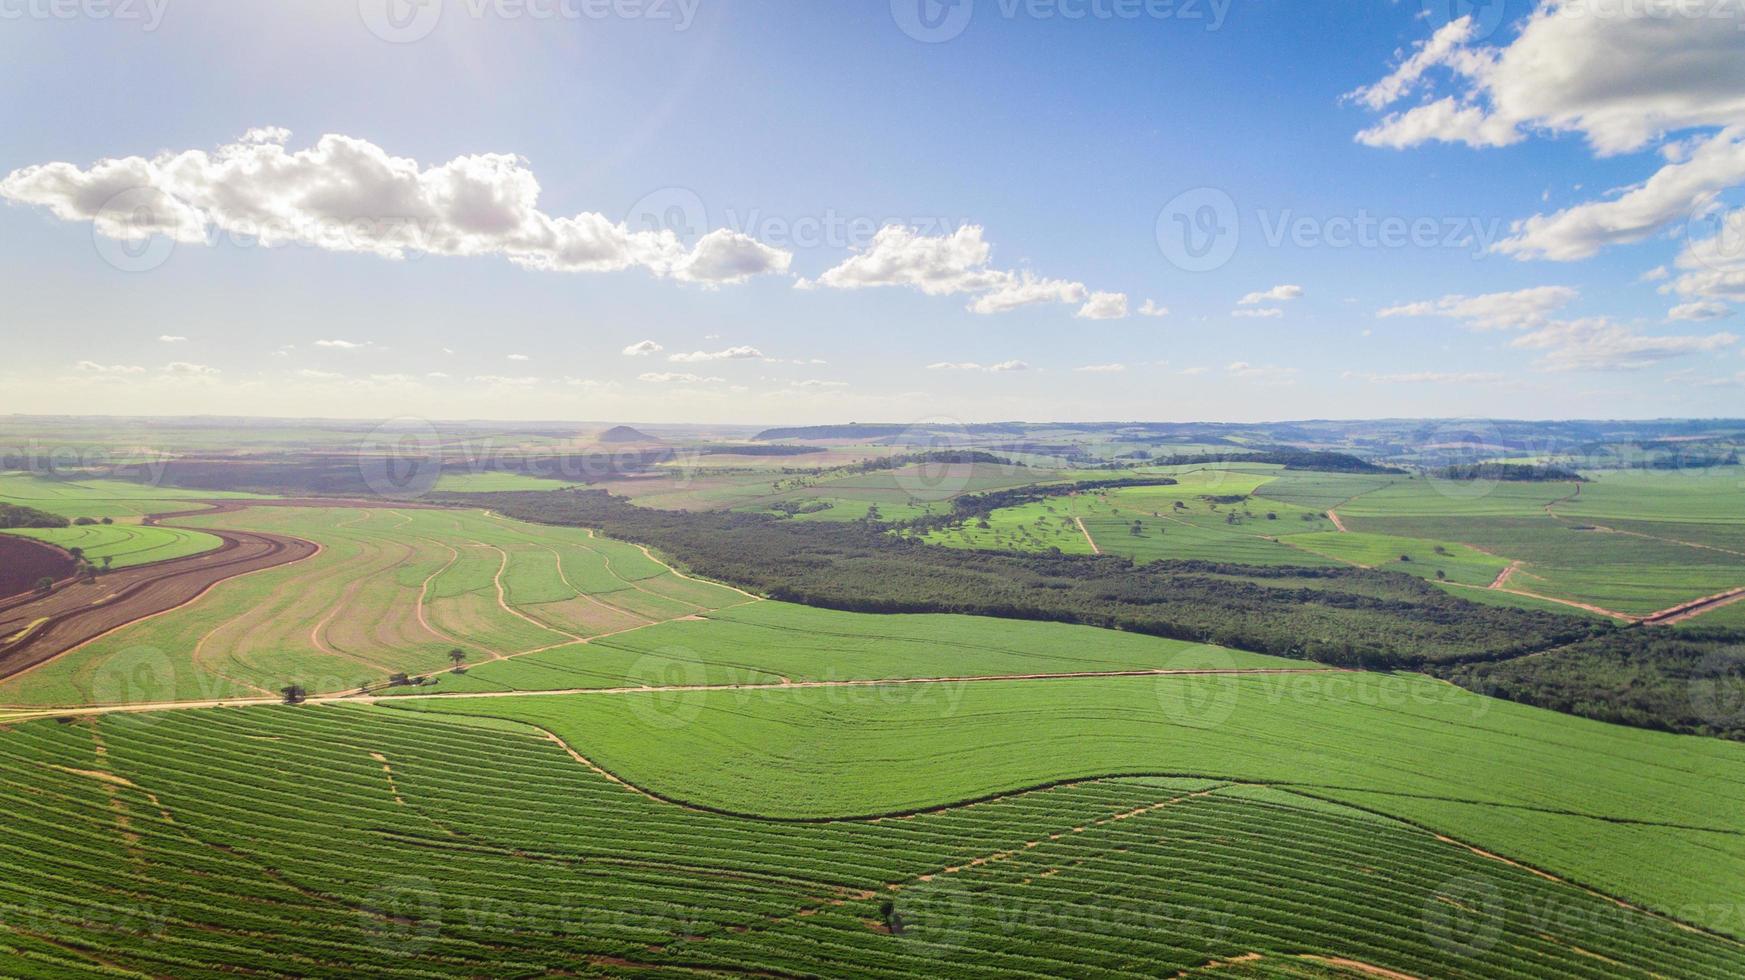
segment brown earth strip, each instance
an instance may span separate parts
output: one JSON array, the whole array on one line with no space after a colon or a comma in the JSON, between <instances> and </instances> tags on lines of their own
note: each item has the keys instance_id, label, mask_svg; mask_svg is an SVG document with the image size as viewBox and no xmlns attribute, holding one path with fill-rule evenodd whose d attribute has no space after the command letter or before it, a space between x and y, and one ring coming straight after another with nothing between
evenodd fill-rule
<instances>
[{"instance_id":1,"label":"brown earth strip","mask_svg":"<svg viewBox=\"0 0 1745 980\"><path fill-rule=\"evenodd\" d=\"M20 673L128 624L179 607L199 598L217 583L243 574L306 559L320 550L313 542L278 534L202 528L220 539L220 547L206 553L105 573L93 583L69 583L44 596L29 594L0 602L0 637L19 637L0 644L0 679ZM141 522L153 525L165 519L192 514L211 514L240 510L254 504L225 501L212 508L155 515Z\"/></svg>"},{"instance_id":2,"label":"brown earth strip","mask_svg":"<svg viewBox=\"0 0 1745 980\"><path fill-rule=\"evenodd\" d=\"M1082 518L1075 516L1074 520L1090 547L1093 554L1099 555L1102 553L1100 548L1091 535Z\"/></svg>"},{"instance_id":3,"label":"brown earth strip","mask_svg":"<svg viewBox=\"0 0 1745 980\"><path fill-rule=\"evenodd\" d=\"M1648 625L1672 625L1745 599L1745 587L1741 587L1688 602L1653 613L1641 620Z\"/></svg>"}]
</instances>

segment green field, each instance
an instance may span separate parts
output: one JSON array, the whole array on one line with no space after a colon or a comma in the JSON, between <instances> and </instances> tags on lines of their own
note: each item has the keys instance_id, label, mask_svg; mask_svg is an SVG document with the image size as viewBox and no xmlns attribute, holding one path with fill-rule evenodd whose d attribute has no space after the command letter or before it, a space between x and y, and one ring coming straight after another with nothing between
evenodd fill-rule
<instances>
[{"instance_id":1,"label":"green field","mask_svg":"<svg viewBox=\"0 0 1745 980\"><path fill-rule=\"evenodd\" d=\"M99 564L108 558L110 567L117 569L197 554L217 548L223 543L215 535L173 527L120 524L104 525L99 524L64 528L7 529L4 533L33 538L67 549L79 548L87 559Z\"/></svg>"},{"instance_id":2,"label":"green field","mask_svg":"<svg viewBox=\"0 0 1745 980\"><path fill-rule=\"evenodd\" d=\"M1374 809L1674 915L1731 898L1745 870L1745 745L1621 728L1488 699L1421 676L1337 673L1006 681L933 685L433 699L396 703L422 711L476 715L531 723L559 735L599 766L655 793L732 812L789 817L836 817L909 811L1061 780L1144 774L1264 783Z\"/></svg>"},{"instance_id":3,"label":"green field","mask_svg":"<svg viewBox=\"0 0 1745 980\"><path fill-rule=\"evenodd\" d=\"M1427 976L1725 976L1745 970L1741 948L1448 843L1409 825L1291 790L1202 779L1139 777L1095 780L897 820L791 824L702 813L646 798L606 781L533 730L371 709L317 707L193 711L14 727L0 743L0 796L8 813L8 838L0 848L0 971L9 975L218 975L234 972L336 977L370 974L401 977L712 971L785 975L1153 976L1238 960L1211 975L1359 977L1359 967Z\"/></svg>"},{"instance_id":4,"label":"green field","mask_svg":"<svg viewBox=\"0 0 1745 980\"><path fill-rule=\"evenodd\" d=\"M404 688L400 694L589 689L645 686L771 684L852 680L1190 669L1313 669L1316 665L1205 645L1085 627L944 615L869 615L816 609L780 602L759 602L739 605L594 641L481 664L461 673L436 677L434 687Z\"/></svg>"},{"instance_id":5,"label":"green field","mask_svg":"<svg viewBox=\"0 0 1745 980\"><path fill-rule=\"evenodd\" d=\"M112 632L67 655L0 683L0 705L15 707L270 696L291 683L317 694L382 683L393 673L423 674L449 667L448 651L459 647L473 663L564 645L751 600L733 590L680 577L635 547L578 530L527 525L474 512L417 509L264 507L185 520L190 524L253 529L300 537L321 544L321 552L303 561L221 582L193 603Z\"/></svg>"}]
</instances>

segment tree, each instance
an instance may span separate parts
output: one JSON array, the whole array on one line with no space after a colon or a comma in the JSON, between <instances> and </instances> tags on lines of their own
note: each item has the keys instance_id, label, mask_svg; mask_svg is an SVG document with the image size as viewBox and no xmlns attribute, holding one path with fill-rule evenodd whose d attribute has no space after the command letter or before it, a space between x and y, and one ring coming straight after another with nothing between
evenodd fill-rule
<instances>
[{"instance_id":1,"label":"tree","mask_svg":"<svg viewBox=\"0 0 1745 980\"><path fill-rule=\"evenodd\" d=\"M88 526L96 524L96 520L87 516L76 517L72 522L74 526Z\"/></svg>"},{"instance_id":2,"label":"tree","mask_svg":"<svg viewBox=\"0 0 1745 980\"><path fill-rule=\"evenodd\" d=\"M100 523L104 525L111 525L114 523L113 518L106 516L100 519Z\"/></svg>"},{"instance_id":3,"label":"tree","mask_svg":"<svg viewBox=\"0 0 1745 980\"><path fill-rule=\"evenodd\" d=\"M300 704L306 699L306 691L301 685L291 684L280 689L284 704Z\"/></svg>"},{"instance_id":4,"label":"tree","mask_svg":"<svg viewBox=\"0 0 1745 980\"><path fill-rule=\"evenodd\" d=\"M40 594L46 595L52 593L54 586L54 581L52 577L48 576L43 576L38 579L36 583L36 591Z\"/></svg>"},{"instance_id":5,"label":"tree","mask_svg":"<svg viewBox=\"0 0 1745 980\"><path fill-rule=\"evenodd\" d=\"M76 560L82 560L84 557L84 550L80 547L74 546L67 549L70 555Z\"/></svg>"},{"instance_id":6,"label":"tree","mask_svg":"<svg viewBox=\"0 0 1745 980\"><path fill-rule=\"evenodd\" d=\"M448 657L454 665L455 672L460 673L466 658L466 652L462 649L457 647L451 649L448 653Z\"/></svg>"},{"instance_id":7,"label":"tree","mask_svg":"<svg viewBox=\"0 0 1745 980\"><path fill-rule=\"evenodd\" d=\"M110 556L103 556L101 560L103 569L107 571L110 569L113 558Z\"/></svg>"}]
</instances>

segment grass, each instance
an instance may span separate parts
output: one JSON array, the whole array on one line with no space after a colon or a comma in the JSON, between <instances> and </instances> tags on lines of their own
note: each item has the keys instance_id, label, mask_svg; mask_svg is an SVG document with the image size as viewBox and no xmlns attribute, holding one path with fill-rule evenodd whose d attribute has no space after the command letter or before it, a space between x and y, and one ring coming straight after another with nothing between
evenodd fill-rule
<instances>
[{"instance_id":1,"label":"grass","mask_svg":"<svg viewBox=\"0 0 1745 980\"><path fill-rule=\"evenodd\" d=\"M62 528L8 529L2 532L36 539L65 549L80 548L86 558L100 564L102 559L110 558L110 567L117 569L197 554L217 548L223 542L211 534L172 527L122 524L102 524Z\"/></svg>"},{"instance_id":2,"label":"grass","mask_svg":"<svg viewBox=\"0 0 1745 980\"><path fill-rule=\"evenodd\" d=\"M1338 674L1090 679L846 688L404 701L420 711L468 714L528 722L558 733L599 765L655 792L730 811L792 817L842 816L911 810L1062 779L1145 773L1271 784L1379 810L1672 914L1731 899L1745 870L1745 745L1622 728L1490 699L1420 676Z\"/></svg>"},{"instance_id":3,"label":"grass","mask_svg":"<svg viewBox=\"0 0 1745 980\"><path fill-rule=\"evenodd\" d=\"M196 601L162 615L134 623L0 684L0 705L22 707L270 696L294 682L314 695L381 683L394 673L423 674L448 668L448 651L460 647L472 663L566 644L748 600L726 588L680 578L637 548L576 529L535 526L467 511L272 507L187 519L192 523L270 531L316 541L323 550L301 562L221 582Z\"/></svg>"},{"instance_id":4,"label":"grass","mask_svg":"<svg viewBox=\"0 0 1745 980\"><path fill-rule=\"evenodd\" d=\"M1241 958L1216 976L1352 976L1310 955L1421 976L1725 976L1745 971L1741 948L1478 855L1399 822L1283 789L1154 777L1099 780L896 820L800 825L698 813L626 792L529 729L398 712L338 707L200 711L18 726L0 736L0 802L9 816L0 859L0 972L9 975L269 975L409 977L699 971L814 976L1159 976Z\"/></svg>"},{"instance_id":5,"label":"grass","mask_svg":"<svg viewBox=\"0 0 1745 980\"><path fill-rule=\"evenodd\" d=\"M1328 531L1294 535L1288 539L1290 546L1352 564L1415 575L1422 578L1488 587L1509 564L1508 560L1456 543L1375 534Z\"/></svg>"},{"instance_id":6,"label":"grass","mask_svg":"<svg viewBox=\"0 0 1745 980\"><path fill-rule=\"evenodd\" d=\"M438 478L432 489L437 492L502 492L524 490L556 490L566 487L565 482L514 472L492 471L476 472L444 472Z\"/></svg>"},{"instance_id":7,"label":"grass","mask_svg":"<svg viewBox=\"0 0 1745 980\"><path fill-rule=\"evenodd\" d=\"M161 487L116 480L51 478L23 472L0 472L0 502L29 507L70 518L87 517L95 519L110 517L118 521L171 511L198 508L197 501L211 499L249 499L257 496L249 494Z\"/></svg>"},{"instance_id":8,"label":"grass","mask_svg":"<svg viewBox=\"0 0 1745 980\"><path fill-rule=\"evenodd\" d=\"M710 685L1176 669L1313 668L1311 664L1197 644L1087 627L946 615L876 615L839 612L777 602L763 602L732 607L591 642L478 665L461 674L442 674L432 687L405 689L400 693L455 693L489 691L538 691L645 686Z\"/></svg>"}]
</instances>

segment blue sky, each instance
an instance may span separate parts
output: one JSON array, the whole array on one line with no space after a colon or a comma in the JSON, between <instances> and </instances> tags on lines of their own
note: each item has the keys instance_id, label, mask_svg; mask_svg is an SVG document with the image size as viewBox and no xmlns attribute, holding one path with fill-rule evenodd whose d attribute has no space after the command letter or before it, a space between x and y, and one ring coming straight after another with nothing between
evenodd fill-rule
<instances>
[{"instance_id":1,"label":"blue sky","mask_svg":"<svg viewBox=\"0 0 1745 980\"><path fill-rule=\"evenodd\" d=\"M634 17L586 15L581 0L426 0L435 28L415 39L378 37L384 0L273 5L167 0L47 17L47 0L0 1L0 68L14 93L0 108L0 272L9 357L0 366L7 411L785 422L1031 419L1737 415L1745 365L1728 316L1745 280L1734 251L1685 263L1689 214L1725 204L1745 173L1736 162L1744 56L1735 0L1673 40L1719 60L1618 93L1581 76L1603 41L1655 59L1653 25L1504 0L1501 23L1450 16L1442 0L1118 4L1115 0L987 0L932 10L962 31L928 44L901 29L917 0L855 4L673 0ZM429 169L487 153L517 157L466 186L536 179L539 220L588 214L623 228L624 269L576 271L529 242L524 225L394 259L379 238L329 248L339 218L399 216L405 200L384 201L380 214L300 200L310 178L351 180L316 144L329 133ZM1205 272L1175 265L1159 216L1186 192L1221 203L1211 227L1240 229L1227 260ZM100 208L130 179L153 208L176 210L183 240L119 252ZM296 158L295 176L240 187L234 175L166 176L172 156L197 151L209 163L251 131L250 159ZM248 205L334 225L292 223L291 242L263 249L217 208ZM1417 242L1328 243L1362 218L1420 228ZM1361 96L1435 38L1447 43L1390 98ZM1561 94L1510 66L1536 52L1568 69ZM683 217L654 259L646 213ZM430 221L496 221L483 204ZM1510 225L1540 215L1546 226L1524 235Z\"/></svg>"}]
</instances>

